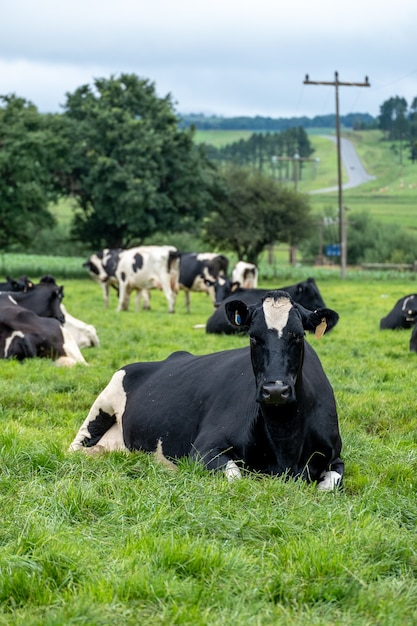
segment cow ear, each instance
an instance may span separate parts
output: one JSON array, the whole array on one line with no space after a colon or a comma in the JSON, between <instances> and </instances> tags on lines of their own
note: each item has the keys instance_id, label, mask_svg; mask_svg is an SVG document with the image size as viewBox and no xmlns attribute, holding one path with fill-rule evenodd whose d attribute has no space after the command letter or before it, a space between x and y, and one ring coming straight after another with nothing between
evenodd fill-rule
<instances>
[{"instance_id":1,"label":"cow ear","mask_svg":"<svg viewBox=\"0 0 417 626\"><path fill-rule=\"evenodd\" d=\"M306 309L301 305L297 303L296 307L300 313L304 329L315 333L316 337L320 338L325 333L332 329L337 323L339 319L339 316L337 312L333 310L325 308L318 309L313 312Z\"/></svg>"},{"instance_id":2,"label":"cow ear","mask_svg":"<svg viewBox=\"0 0 417 626\"><path fill-rule=\"evenodd\" d=\"M232 300L225 303L225 310L226 316L229 322L234 326L242 329L243 330L248 328L249 324L249 310L247 306L243 301L237 300Z\"/></svg>"},{"instance_id":3,"label":"cow ear","mask_svg":"<svg viewBox=\"0 0 417 626\"><path fill-rule=\"evenodd\" d=\"M231 292L234 293L241 285L242 284L238 281L236 281L231 284Z\"/></svg>"}]
</instances>

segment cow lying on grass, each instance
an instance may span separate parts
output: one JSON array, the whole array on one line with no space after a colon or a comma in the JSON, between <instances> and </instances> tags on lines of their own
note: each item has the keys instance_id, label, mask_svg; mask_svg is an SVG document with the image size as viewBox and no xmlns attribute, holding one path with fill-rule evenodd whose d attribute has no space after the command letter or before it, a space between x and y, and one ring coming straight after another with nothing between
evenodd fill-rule
<instances>
[{"instance_id":1,"label":"cow lying on grass","mask_svg":"<svg viewBox=\"0 0 417 626\"><path fill-rule=\"evenodd\" d=\"M295 303L285 291L272 291L258 304L250 306L238 300L227 303L226 310L230 323L247 329L251 346L202 356L194 356L187 352L175 352L163 362L134 363L120 369L95 401L70 447L72 451L89 448L140 450L151 452L161 449L165 457L173 460L186 456L199 460L210 470L223 469L230 480L241 476L239 466L251 471L316 481L320 489L330 490L341 484L344 466L340 457L341 443L334 394L316 353L304 337L305 330L315 331L318 336L338 323L338 313L325 308L312 312Z\"/></svg>"},{"instance_id":2,"label":"cow lying on grass","mask_svg":"<svg viewBox=\"0 0 417 626\"><path fill-rule=\"evenodd\" d=\"M73 337L58 320L52 317L43 317L17 303L13 296L0 293L0 358L9 359L14 358L21 361L27 358L41 357L53 359L57 365L71 366L77 363L87 364Z\"/></svg>"}]
</instances>

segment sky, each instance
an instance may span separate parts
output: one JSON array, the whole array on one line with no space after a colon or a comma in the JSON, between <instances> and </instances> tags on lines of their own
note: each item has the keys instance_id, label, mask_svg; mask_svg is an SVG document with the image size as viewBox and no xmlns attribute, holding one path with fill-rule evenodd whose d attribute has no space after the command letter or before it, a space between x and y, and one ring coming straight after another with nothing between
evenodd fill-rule
<instances>
[{"instance_id":1,"label":"sky","mask_svg":"<svg viewBox=\"0 0 417 626\"><path fill-rule=\"evenodd\" d=\"M0 31L0 95L15 94L35 104L40 112L61 112L68 93L72 93L80 86L94 83L94 79L116 77L123 73L133 73L154 83L158 97L170 95L177 114L199 113L223 116L313 117L335 112L335 88L331 85L307 85L303 83L308 73L310 81L333 82L338 71L338 81L362 83L368 76L370 87L339 86L339 108L341 115L358 112L379 116L381 104L391 97L400 96L410 105L417 94L417 1L352 0L342 3L330 0L192 0L17 0L2 0Z\"/></svg>"}]
</instances>

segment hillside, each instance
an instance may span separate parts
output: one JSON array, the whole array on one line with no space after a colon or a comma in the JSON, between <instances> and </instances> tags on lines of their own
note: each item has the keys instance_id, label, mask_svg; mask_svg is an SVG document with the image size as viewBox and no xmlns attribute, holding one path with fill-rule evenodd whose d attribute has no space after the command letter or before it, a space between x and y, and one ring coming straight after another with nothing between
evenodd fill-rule
<instances>
[{"instance_id":1,"label":"hillside","mask_svg":"<svg viewBox=\"0 0 417 626\"><path fill-rule=\"evenodd\" d=\"M417 189L417 165L408 160L406 148L392 142L384 141L381 131L375 130L364 131L343 131L342 135L352 141L368 174L375 176L376 179L356 188L344 191L343 196L344 204L352 211L367 211L381 222L400 224L412 230L417 230L417 219L415 213ZM302 179L298 183L298 190L305 193L337 185L337 152L336 145L324 136L334 132L328 127L309 131L309 137L315 151L313 156L320 161L304 165ZM242 139L246 139L253 133L248 130L197 130L194 139L199 143L208 143L218 147ZM311 203L315 211L321 212L326 208L338 206L338 194L335 192L322 194L318 193L311 196ZM348 179L345 171L344 180Z\"/></svg>"}]
</instances>

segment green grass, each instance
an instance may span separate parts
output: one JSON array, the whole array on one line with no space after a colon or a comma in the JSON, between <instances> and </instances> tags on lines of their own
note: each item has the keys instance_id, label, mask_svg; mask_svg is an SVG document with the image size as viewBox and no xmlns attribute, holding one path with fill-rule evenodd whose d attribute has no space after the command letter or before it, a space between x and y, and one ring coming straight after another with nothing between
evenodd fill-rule
<instances>
[{"instance_id":1,"label":"green grass","mask_svg":"<svg viewBox=\"0 0 417 626\"><path fill-rule=\"evenodd\" d=\"M176 473L168 472L147 455L114 453L96 458L65 452L95 398L117 368L131 361L160 359L179 348L200 354L247 344L247 338L211 336L192 327L208 318L212 308L206 295L192 294L190 316L185 313L184 294L179 293L176 315L169 315L162 293L152 292L153 311L117 313L114 294L108 311L104 308L100 288L90 280L65 279L65 305L70 313L96 326L102 344L82 351L90 366L59 370L48 360L0 361L3 388L0 400L0 499L2 514L0 533L0 625L101 625L114 624L249 625L392 626L417 623L417 540L415 531L417 522L417 420L415 408L415 375L417 355L408 351L409 331L379 331L379 321L401 296L417 291L415 274L366 274L349 271L346 281L340 281L336 272L321 270L315 275L326 304L340 312L339 326L319 341L308 337L319 354L335 392L338 404L346 471L344 491L332 494L318 493L313 486L278 479L250 476L229 485L222 474L210 474L184 460ZM306 276L302 269L286 270L285 284ZM275 281L261 286L279 286Z\"/></svg>"}]
</instances>

